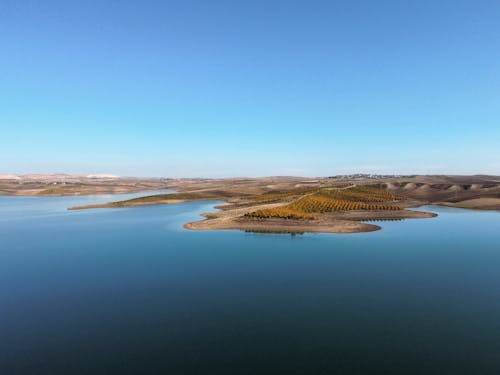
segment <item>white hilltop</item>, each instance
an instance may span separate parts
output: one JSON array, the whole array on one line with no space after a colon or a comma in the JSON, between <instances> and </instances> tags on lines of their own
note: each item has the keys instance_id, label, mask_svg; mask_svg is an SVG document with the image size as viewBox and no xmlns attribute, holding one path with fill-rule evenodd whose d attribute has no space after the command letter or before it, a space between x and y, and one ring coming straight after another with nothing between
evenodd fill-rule
<instances>
[{"instance_id":1,"label":"white hilltop","mask_svg":"<svg viewBox=\"0 0 500 375\"><path fill-rule=\"evenodd\" d=\"M20 178L21 177L11 174L0 174L0 180L19 180Z\"/></svg>"},{"instance_id":2,"label":"white hilltop","mask_svg":"<svg viewBox=\"0 0 500 375\"><path fill-rule=\"evenodd\" d=\"M101 178L116 178L120 177L115 175L109 174L90 174L85 176L88 178L92 178L96 179Z\"/></svg>"}]
</instances>

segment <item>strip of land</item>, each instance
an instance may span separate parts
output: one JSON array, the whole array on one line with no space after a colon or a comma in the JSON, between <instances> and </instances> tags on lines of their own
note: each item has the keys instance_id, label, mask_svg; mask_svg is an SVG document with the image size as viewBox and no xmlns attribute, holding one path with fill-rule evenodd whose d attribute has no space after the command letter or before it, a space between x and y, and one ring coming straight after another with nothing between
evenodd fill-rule
<instances>
[{"instance_id":1,"label":"strip of land","mask_svg":"<svg viewBox=\"0 0 500 375\"><path fill-rule=\"evenodd\" d=\"M439 205L447 206L451 207L472 209L489 210L500 210L500 198L484 197L486 198L481 198L469 199L461 201L455 202L439 202Z\"/></svg>"}]
</instances>

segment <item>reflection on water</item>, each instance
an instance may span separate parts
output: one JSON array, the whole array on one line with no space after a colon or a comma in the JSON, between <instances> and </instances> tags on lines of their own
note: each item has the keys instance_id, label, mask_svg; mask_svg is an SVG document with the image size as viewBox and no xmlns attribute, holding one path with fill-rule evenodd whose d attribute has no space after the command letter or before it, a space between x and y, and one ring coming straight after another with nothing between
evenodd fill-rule
<instances>
[{"instance_id":1,"label":"reflection on water","mask_svg":"<svg viewBox=\"0 0 500 375\"><path fill-rule=\"evenodd\" d=\"M284 231L272 230L245 230L246 233L266 234L289 234L292 236L298 235L302 235L305 233L303 232L290 231L282 230Z\"/></svg>"},{"instance_id":2,"label":"reflection on water","mask_svg":"<svg viewBox=\"0 0 500 375\"><path fill-rule=\"evenodd\" d=\"M188 231L181 228L184 223L198 219L200 213L210 211L215 201L131 208L66 211L67 206L95 202L94 198L78 197L54 198L0 198L0 371L4 374L337 374L497 374L500 367L498 352L500 345L500 247L500 215L496 212L483 212L425 206L421 210L439 213L437 218L383 222L381 231L344 235L303 233L299 237L234 231Z\"/></svg>"}]
</instances>

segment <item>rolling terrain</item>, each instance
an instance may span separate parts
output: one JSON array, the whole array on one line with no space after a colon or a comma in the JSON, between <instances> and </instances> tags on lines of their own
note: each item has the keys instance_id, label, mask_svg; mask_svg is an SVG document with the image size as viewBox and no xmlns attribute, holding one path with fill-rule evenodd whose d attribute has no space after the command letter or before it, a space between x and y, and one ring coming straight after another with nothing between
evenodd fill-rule
<instances>
[{"instance_id":1,"label":"rolling terrain","mask_svg":"<svg viewBox=\"0 0 500 375\"><path fill-rule=\"evenodd\" d=\"M401 177L360 175L323 178L281 177L212 179L172 179L119 177L111 176L31 175L22 176L0 175L0 195L53 196L111 194L170 189L177 191L172 194L154 194L132 199L84 206L69 207L70 210L127 207L162 204L174 204L192 201L221 201L225 203L217 207L219 211L204 214L205 220L185 224L185 228L198 230L217 229L235 229L252 231L301 232L328 232L345 233L378 230L379 226L365 222L379 220L396 220L433 217L435 214L412 210L409 208L432 204L466 208L500 210L500 178L495 176L405 176Z\"/></svg>"}]
</instances>

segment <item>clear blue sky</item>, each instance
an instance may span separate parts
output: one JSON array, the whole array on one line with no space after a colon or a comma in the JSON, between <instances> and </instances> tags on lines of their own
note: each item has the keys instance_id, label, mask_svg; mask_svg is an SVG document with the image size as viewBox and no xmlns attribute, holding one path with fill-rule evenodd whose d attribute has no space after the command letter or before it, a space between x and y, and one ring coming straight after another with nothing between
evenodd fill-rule
<instances>
[{"instance_id":1,"label":"clear blue sky","mask_svg":"<svg viewBox=\"0 0 500 375\"><path fill-rule=\"evenodd\" d=\"M500 0L478 0L252 1L49 1L1 0L0 4L0 173L54 172L186 177L195 176L326 175L355 172L403 173L500 173Z\"/></svg>"}]
</instances>

